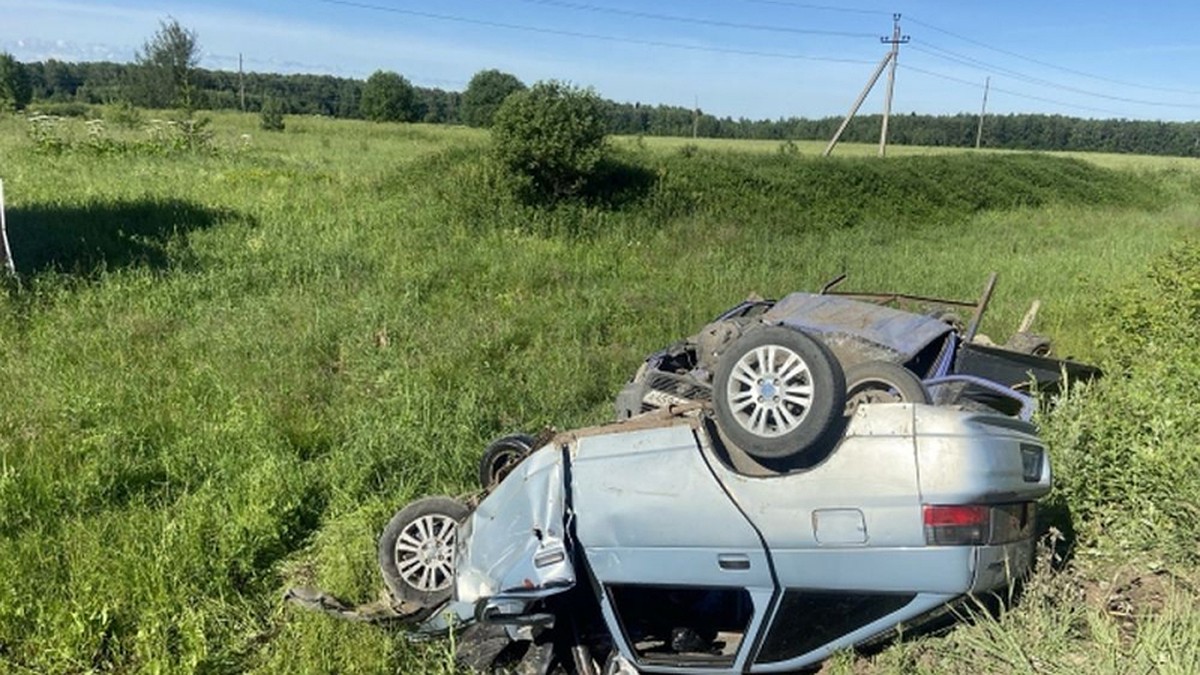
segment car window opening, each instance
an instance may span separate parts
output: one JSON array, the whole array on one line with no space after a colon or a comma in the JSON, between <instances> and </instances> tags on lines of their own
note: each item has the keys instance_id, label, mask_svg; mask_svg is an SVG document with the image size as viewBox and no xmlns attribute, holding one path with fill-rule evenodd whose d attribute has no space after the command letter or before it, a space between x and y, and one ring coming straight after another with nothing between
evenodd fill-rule
<instances>
[{"instance_id":1,"label":"car window opening","mask_svg":"<svg viewBox=\"0 0 1200 675\"><path fill-rule=\"evenodd\" d=\"M609 594L623 630L639 661L655 665L688 664L732 664L753 614L753 607L748 590L731 588L690 588L635 585L615 585L609 587Z\"/></svg>"}]
</instances>

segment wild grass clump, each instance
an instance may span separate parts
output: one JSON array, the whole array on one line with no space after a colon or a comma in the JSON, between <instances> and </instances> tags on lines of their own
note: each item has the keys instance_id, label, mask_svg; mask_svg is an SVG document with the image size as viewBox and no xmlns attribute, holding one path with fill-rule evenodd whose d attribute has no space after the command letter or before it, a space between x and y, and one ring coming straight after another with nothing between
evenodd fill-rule
<instances>
[{"instance_id":1,"label":"wild grass clump","mask_svg":"<svg viewBox=\"0 0 1200 675\"><path fill-rule=\"evenodd\" d=\"M1121 290L1105 302L1095 329L1106 378L1065 398L1047 421L1046 428L1057 471L1055 499L1069 509L1081 546L1123 551L1153 551L1169 559L1200 561L1200 452L1200 349L1200 244L1184 244L1154 264L1142 281Z\"/></svg>"}]
</instances>

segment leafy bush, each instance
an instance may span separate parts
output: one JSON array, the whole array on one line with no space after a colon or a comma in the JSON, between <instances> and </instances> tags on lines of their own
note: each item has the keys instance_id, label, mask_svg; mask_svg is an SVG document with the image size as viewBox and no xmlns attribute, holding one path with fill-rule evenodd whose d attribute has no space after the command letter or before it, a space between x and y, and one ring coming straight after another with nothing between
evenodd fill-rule
<instances>
[{"instance_id":1,"label":"leafy bush","mask_svg":"<svg viewBox=\"0 0 1200 675\"><path fill-rule=\"evenodd\" d=\"M141 110L127 101L122 101L107 109L105 113L105 119L114 125L121 128L128 129L138 129L144 124L144 120Z\"/></svg>"},{"instance_id":2,"label":"leafy bush","mask_svg":"<svg viewBox=\"0 0 1200 675\"><path fill-rule=\"evenodd\" d=\"M528 90L514 93L507 98L495 114L492 131L494 157L516 180L518 191L526 198L551 202L581 193L604 157L606 146L606 121L602 101L592 90L576 88L564 83L551 81L538 83Z\"/></svg>"},{"instance_id":3,"label":"leafy bush","mask_svg":"<svg viewBox=\"0 0 1200 675\"><path fill-rule=\"evenodd\" d=\"M260 128L265 131L276 131L281 132L285 130L285 124L282 108L278 101L272 98L269 98L264 101L260 114Z\"/></svg>"}]
</instances>

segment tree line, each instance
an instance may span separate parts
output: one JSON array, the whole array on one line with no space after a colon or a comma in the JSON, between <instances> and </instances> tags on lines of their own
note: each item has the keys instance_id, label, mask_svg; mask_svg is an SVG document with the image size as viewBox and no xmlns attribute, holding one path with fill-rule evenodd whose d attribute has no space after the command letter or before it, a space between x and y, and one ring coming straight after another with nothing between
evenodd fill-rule
<instances>
[{"instance_id":1,"label":"tree line","mask_svg":"<svg viewBox=\"0 0 1200 675\"><path fill-rule=\"evenodd\" d=\"M328 75L231 72L193 67L186 69L186 81L167 86L162 73L172 73L169 58L165 67L139 55L139 63L126 64L107 62L70 63L52 60L22 64L32 102L99 104L121 102L156 108L177 106L182 95L191 109L261 111L265 105L277 106L284 114L485 126L502 97L526 87L514 76L494 70L480 71L463 92L414 86L399 74L381 71L364 80ZM983 147L1025 150L1110 152L1200 157L1200 122L1170 122L1115 119L1100 120L1041 114L990 115L984 120ZM839 117L757 120L717 116L679 106L601 101L609 134L772 140L827 140L841 121ZM979 120L976 115L892 115L888 140L894 144L954 147L973 147ZM844 141L870 143L878 140L880 116L867 114L853 120L843 137ZM161 56L148 41L145 57ZM11 61L0 62L0 71L13 70ZM0 101L4 100L4 85L0 82Z\"/></svg>"}]
</instances>

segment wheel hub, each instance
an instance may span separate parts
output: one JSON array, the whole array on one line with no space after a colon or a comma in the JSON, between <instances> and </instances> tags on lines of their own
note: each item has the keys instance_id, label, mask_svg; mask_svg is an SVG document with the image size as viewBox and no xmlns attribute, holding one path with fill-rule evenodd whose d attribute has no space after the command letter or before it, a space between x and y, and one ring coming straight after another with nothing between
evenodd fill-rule
<instances>
[{"instance_id":1,"label":"wheel hub","mask_svg":"<svg viewBox=\"0 0 1200 675\"><path fill-rule=\"evenodd\" d=\"M398 539L395 546L396 563L402 577L416 589L428 592L440 590L451 584L453 573L453 561L456 533L456 522L439 514L420 518L407 528Z\"/></svg>"},{"instance_id":2,"label":"wheel hub","mask_svg":"<svg viewBox=\"0 0 1200 675\"><path fill-rule=\"evenodd\" d=\"M738 361L729 382L727 396L736 421L744 428L760 436L770 437L783 435L799 427L803 422L811 405L813 390L808 365L799 354L785 347L774 345L767 345L749 352Z\"/></svg>"}]
</instances>

